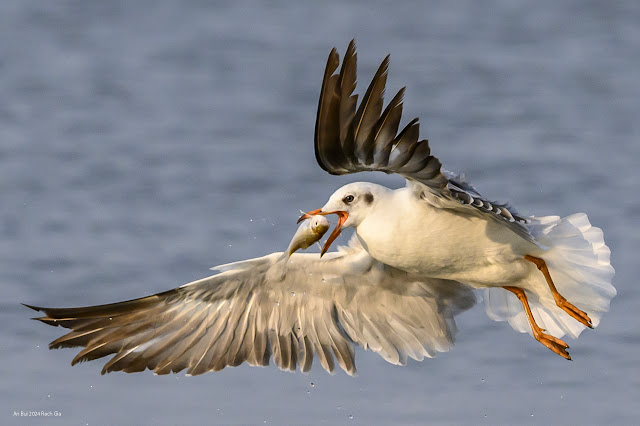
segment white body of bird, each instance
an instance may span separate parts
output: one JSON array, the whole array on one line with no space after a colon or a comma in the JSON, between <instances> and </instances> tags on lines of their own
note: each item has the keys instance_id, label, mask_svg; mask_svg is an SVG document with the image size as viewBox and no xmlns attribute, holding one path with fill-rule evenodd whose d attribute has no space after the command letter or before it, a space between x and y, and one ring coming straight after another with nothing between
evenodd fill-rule
<instances>
[{"instance_id":1,"label":"white body of bird","mask_svg":"<svg viewBox=\"0 0 640 426\"><path fill-rule=\"evenodd\" d=\"M417 197L409 187L392 190L370 183L355 183L339 189L337 195L351 191L375 191L374 200L366 215L355 227L358 236L371 255L378 260L404 270L436 278L453 279L480 286L490 286L521 279L533 268L521 257L539 248L534 243L525 240L495 221L469 214L464 214L435 207ZM486 238L487 234L495 237Z\"/></svg>"},{"instance_id":2,"label":"white body of bird","mask_svg":"<svg viewBox=\"0 0 640 426\"><path fill-rule=\"evenodd\" d=\"M585 327L571 317L557 305L544 277L532 262L525 260L525 256L536 256L546 261L559 292L589 314L594 327L598 324L602 313L608 310L610 299L617 293L610 283L614 273L609 261L610 250L604 243L601 230L591 226L586 216L581 213L562 219L555 217L529 218L528 230L532 238L525 238L492 217L469 211L443 208L438 199L429 194L417 193L413 185L394 190L372 183L358 182L343 186L334 193L321 211L343 210L350 215L343 227L353 227L362 245L372 257L380 262L419 276L459 281L475 288L495 288L514 286L527 290L534 317L539 324L558 338L566 334L576 338ZM487 311L492 319L508 320L514 328L522 332L532 332L520 303L509 293L493 291L486 296ZM344 200L350 196L354 199L347 204Z\"/></svg>"}]
</instances>

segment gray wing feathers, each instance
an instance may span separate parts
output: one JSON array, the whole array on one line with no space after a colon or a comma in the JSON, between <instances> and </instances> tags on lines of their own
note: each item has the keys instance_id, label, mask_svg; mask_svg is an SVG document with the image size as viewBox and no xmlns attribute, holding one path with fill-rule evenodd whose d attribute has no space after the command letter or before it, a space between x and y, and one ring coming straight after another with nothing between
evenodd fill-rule
<instances>
[{"instance_id":1,"label":"gray wing feathers","mask_svg":"<svg viewBox=\"0 0 640 426\"><path fill-rule=\"evenodd\" d=\"M495 214L510 222L517 222L523 225L529 223L529 219L525 216L519 215L515 208L506 203L502 203L495 201L487 201L472 185L465 181L464 176L455 176L449 172L444 172L448 175L448 187L450 191L461 203L473 206L481 210Z\"/></svg>"},{"instance_id":2,"label":"gray wing feathers","mask_svg":"<svg viewBox=\"0 0 640 426\"><path fill-rule=\"evenodd\" d=\"M37 319L45 323L72 329L69 333L52 342L50 348L83 347L71 364L113 355L103 368L102 374L113 371L138 372L149 368L159 375L186 369L188 374L196 375L246 363L256 366L268 365L271 358L280 369L309 371L315 354L321 366L331 373L337 365L349 374L356 374L354 343L378 353L389 362L403 365L409 357L420 360L451 347L455 331L454 315L472 306L475 300L470 290L456 282L440 280L422 281L374 261L361 249L352 248L340 253L332 253L321 259L316 255L294 254L283 281L274 280L268 272L280 253L226 266L227 271L166 292L130 301L93 307L62 309L30 307L46 315Z\"/></svg>"}]
</instances>

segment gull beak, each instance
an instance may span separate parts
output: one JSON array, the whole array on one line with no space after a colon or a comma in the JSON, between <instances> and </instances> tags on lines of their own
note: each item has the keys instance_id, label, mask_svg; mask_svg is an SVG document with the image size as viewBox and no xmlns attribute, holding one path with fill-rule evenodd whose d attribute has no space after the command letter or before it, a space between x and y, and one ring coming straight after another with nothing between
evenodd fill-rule
<instances>
[{"instance_id":1,"label":"gull beak","mask_svg":"<svg viewBox=\"0 0 640 426\"><path fill-rule=\"evenodd\" d=\"M322 215L337 214L339 217L338 222L336 226L327 240L322 249L321 253L321 257L327 252L331 245L340 234L342 227L348 218L348 212L344 211L339 211L323 212L320 208L315 210L311 211L304 214L298 219L297 224L304 220L308 219L314 215Z\"/></svg>"}]
</instances>

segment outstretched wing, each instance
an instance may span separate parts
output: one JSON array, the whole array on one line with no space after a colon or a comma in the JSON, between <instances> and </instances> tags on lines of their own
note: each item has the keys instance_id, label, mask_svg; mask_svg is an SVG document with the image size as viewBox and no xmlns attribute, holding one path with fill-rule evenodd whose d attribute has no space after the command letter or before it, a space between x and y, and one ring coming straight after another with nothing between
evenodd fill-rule
<instances>
[{"instance_id":1,"label":"outstretched wing","mask_svg":"<svg viewBox=\"0 0 640 426\"><path fill-rule=\"evenodd\" d=\"M320 258L317 254L293 254L285 270L279 259L280 253L216 268L224 272L156 295L108 305L64 309L29 307L44 312L45 316L37 319L47 324L68 328L72 331L52 342L49 348L84 347L71 364L114 355L104 366L102 373L114 371L136 372L150 369L159 375L187 369L187 374L196 375L246 363L259 366L268 365L271 356L280 369L309 371L315 354L326 371L333 372L336 363L351 376L356 373L354 343L377 352L390 363L404 364L409 357L419 360L450 348L456 330L453 316L476 303L472 291L457 282L442 280L421 280L375 261L360 247L352 247Z\"/></svg>"},{"instance_id":2,"label":"outstretched wing","mask_svg":"<svg viewBox=\"0 0 640 426\"><path fill-rule=\"evenodd\" d=\"M511 206L490 201L481 196L472 186L442 169L440 161L430 153L429 142L425 139L419 141L419 124L417 118L413 119L399 132L405 88L400 89L383 111L383 101L389 61L389 55L382 62L356 110L357 95L352 94L356 86L357 60L353 39L347 49L340 71L336 73L340 60L335 48L330 52L325 70L318 107L315 132L315 154L319 165L330 174L340 175L365 171L378 171L401 174L415 187L417 183L420 188L419 195L425 198L430 198L434 205L444 208L461 210L467 213L485 214L503 221L518 234L530 239L529 231L526 227L527 219L519 215Z\"/></svg>"}]
</instances>

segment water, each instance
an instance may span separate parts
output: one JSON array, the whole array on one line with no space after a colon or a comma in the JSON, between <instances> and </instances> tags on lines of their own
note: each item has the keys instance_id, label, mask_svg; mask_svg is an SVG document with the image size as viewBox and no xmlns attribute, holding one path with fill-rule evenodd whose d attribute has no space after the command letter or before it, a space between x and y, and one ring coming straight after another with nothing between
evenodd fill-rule
<instances>
[{"instance_id":1,"label":"water","mask_svg":"<svg viewBox=\"0 0 640 426\"><path fill-rule=\"evenodd\" d=\"M532 424L633 423L639 418L638 331L639 220L640 112L640 6L637 2L595 3L545 1L525 7L506 1L461 4L448 2L325 2L321 4L230 2L44 2L6 0L0 5L0 286L3 295L0 309L0 423L5 424L71 424L328 423ZM574 362L567 362L507 325L490 321L480 306L458 318L460 332L454 350L435 359L396 368L369 351L356 353L360 376L354 379L340 372L331 376L316 368L308 375L244 366L192 378L177 375L156 377L149 373L99 375L99 361L71 367L72 350L49 351L46 345L62 331L27 320L32 314L18 302L55 306L72 306L113 302L158 292L206 275L209 266L284 249L296 228L298 209L319 208L334 189L347 182L368 178L397 187L403 180L384 176L331 177L315 164L312 141L317 95L328 50L335 45L343 52L352 36L358 39L361 83L368 80L384 55L391 52L390 91L407 84L405 120L418 115L434 152L448 168L464 172L487 196L509 200L524 213L565 215L582 210L601 228L612 251L619 294L599 328L570 343ZM47 420L15 417L13 411L58 411L62 416Z\"/></svg>"}]
</instances>

